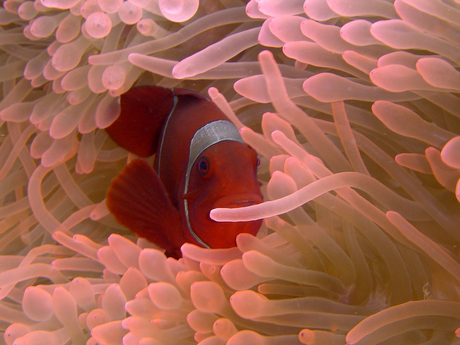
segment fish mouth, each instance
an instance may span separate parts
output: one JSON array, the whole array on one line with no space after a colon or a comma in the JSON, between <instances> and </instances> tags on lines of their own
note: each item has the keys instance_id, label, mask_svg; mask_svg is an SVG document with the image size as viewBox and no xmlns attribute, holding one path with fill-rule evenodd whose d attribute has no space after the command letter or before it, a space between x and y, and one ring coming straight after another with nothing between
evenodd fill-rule
<instances>
[{"instance_id":1,"label":"fish mouth","mask_svg":"<svg viewBox=\"0 0 460 345\"><path fill-rule=\"evenodd\" d=\"M227 208L235 208L249 206L254 205L260 203L250 200L242 200L234 202L228 204L223 207Z\"/></svg>"},{"instance_id":2,"label":"fish mouth","mask_svg":"<svg viewBox=\"0 0 460 345\"><path fill-rule=\"evenodd\" d=\"M233 208L244 207L253 205L258 204L262 202L262 196L255 194L238 194L236 195L226 196L219 199L213 206L213 208Z\"/></svg>"}]
</instances>

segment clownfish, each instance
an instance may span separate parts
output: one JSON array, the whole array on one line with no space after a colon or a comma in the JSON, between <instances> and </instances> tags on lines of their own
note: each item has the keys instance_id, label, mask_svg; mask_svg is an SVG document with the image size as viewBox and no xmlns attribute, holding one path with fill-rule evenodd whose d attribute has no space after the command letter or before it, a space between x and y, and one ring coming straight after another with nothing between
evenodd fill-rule
<instances>
[{"instance_id":1,"label":"clownfish","mask_svg":"<svg viewBox=\"0 0 460 345\"><path fill-rule=\"evenodd\" d=\"M187 242L207 248L228 248L236 246L236 236L241 233L257 234L262 221L231 223L213 221L209 215L213 208L247 206L263 202L257 172L259 161L256 151L244 143L238 130L211 100L201 94L184 89L168 89L152 86L134 87L120 97L120 114L116 121L106 129L110 137L120 146L141 157L155 156L153 167L141 158L134 159L113 179L107 193L106 203L109 210L120 224L164 249L167 256L181 257L180 247Z\"/></svg>"}]
</instances>

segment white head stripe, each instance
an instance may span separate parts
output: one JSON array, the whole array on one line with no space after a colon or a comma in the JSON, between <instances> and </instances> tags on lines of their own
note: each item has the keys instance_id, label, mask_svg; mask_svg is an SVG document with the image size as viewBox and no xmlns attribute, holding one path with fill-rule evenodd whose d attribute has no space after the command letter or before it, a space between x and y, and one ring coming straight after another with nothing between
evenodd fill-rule
<instances>
[{"instance_id":1,"label":"white head stripe","mask_svg":"<svg viewBox=\"0 0 460 345\"><path fill-rule=\"evenodd\" d=\"M192 166L202 152L211 146L222 141L235 141L244 143L238 130L230 121L224 120L218 120L209 123L199 129L194 135L190 143L190 147L188 163L186 175L184 194L188 193L189 179ZM187 223L189 230L194 238L202 245L207 248L211 248L206 243L202 241L196 233L192 229L189 218L188 205L188 201L184 198L184 206Z\"/></svg>"},{"instance_id":2,"label":"white head stripe","mask_svg":"<svg viewBox=\"0 0 460 345\"><path fill-rule=\"evenodd\" d=\"M231 122L224 120L218 120L209 123L197 130L190 143L190 147L187 174L188 174L192 166L200 154L209 147L219 142L229 140L244 143L238 130Z\"/></svg>"}]
</instances>

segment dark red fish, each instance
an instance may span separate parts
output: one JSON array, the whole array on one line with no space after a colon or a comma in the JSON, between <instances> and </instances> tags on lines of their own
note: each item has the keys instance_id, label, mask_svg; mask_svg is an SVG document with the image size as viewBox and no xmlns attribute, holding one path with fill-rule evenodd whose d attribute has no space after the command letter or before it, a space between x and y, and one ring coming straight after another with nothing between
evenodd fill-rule
<instances>
[{"instance_id":1,"label":"dark red fish","mask_svg":"<svg viewBox=\"0 0 460 345\"><path fill-rule=\"evenodd\" d=\"M212 101L200 94L184 89L167 89L149 86L134 88L120 96L121 112L119 118L106 129L111 138L122 147L141 157L148 157L156 152L154 168L142 159L134 159L112 182L107 195L107 206L117 221L143 237L165 249L168 256L180 257L180 246L186 242L209 248L228 248L236 245L235 240L239 233L257 234L262 221L231 223L222 223L211 220L209 216L211 209L219 207L235 207L262 203L262 198L256 174L258 160L256 152L243 142L237 129Z\"/></svg>"}]
</instances>

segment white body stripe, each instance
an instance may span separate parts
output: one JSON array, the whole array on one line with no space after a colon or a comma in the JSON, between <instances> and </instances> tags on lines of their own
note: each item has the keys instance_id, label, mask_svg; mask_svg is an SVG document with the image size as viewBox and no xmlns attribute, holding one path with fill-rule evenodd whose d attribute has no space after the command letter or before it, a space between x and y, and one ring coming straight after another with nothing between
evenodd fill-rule
<instances>
[{"instance_id":1,"label":"white body stripe","mask_svg":"<svg viewBox=\"0 0 460 345\"><path fill-rule=\"evenodd\" d=\"M158 177L160 177L161 169L161 164L162 158L161 160L163 149L165 135L171 116L175 109L178 102L178 98L175 94L173 98L174 104L173 102L173 107L170 112L167 119L163 129L161 140L158 152L158 160L157 158L158 166Z\"/></svg>"}]
</instances>

